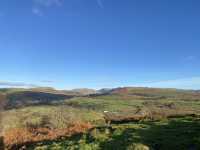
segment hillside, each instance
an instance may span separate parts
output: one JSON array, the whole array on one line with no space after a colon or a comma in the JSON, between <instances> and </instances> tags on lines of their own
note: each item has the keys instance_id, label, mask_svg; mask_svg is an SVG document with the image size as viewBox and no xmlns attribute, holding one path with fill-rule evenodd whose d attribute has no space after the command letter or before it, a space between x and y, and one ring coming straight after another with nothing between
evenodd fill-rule
<instances>
[{"instance_id":1,"label":"hillside","mask_svg":"<svg viewBox=\"0 0 200 150\"><path fill-rule=\"evenodd\" d=\"M124 87L123 88L107 89L98 90L82 89L63 91L56 90L51 88L17 89L0 89L1 103L2 108L1 115L1 133L4 138L4 144L7 149L19 149L23 147L25 149L45 150L50 149L92 149L96 150L101 149L114 149L115 145L120 149L137 149L137 147L143 147L143 149L166 149L168 148L178 150L191 148L198 149L200 144L196 139L200 137L199 129L200 111L200 92L191 90L168 89L148 88ZM173 143L174 138L176 138L177 144Z\"/></svg>"}]
</instances>

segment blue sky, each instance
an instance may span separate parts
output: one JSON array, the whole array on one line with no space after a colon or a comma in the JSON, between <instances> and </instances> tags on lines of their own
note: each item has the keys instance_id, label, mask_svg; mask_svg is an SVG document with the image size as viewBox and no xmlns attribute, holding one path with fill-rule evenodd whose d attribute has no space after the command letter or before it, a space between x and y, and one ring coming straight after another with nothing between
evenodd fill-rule
<instances>
[{"instance_id":1,"label":"blue sky","mask_svg":"<svg viewBox=\"0 0 200 150\"><path fill-rule=\"evenodd\" d=\"M200 19L200 1L196 0L91 0L0 0L0 87L46 86L50 86L61 89L82 88L82 87L93 88L100 88L124 86L140 86L200 89Z\"/></svg>"}]
</instances>

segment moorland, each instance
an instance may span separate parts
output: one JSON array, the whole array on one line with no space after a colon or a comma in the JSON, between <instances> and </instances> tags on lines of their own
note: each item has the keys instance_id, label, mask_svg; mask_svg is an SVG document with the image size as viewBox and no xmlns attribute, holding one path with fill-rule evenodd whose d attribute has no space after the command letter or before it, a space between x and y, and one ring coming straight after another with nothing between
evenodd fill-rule
<instances>
[{"instance_id":1,"label":"moorland","mask_svg":"<svg viewBox=\"0 0 200 150\"><path fill-rule=\"evenodd\" d=\"M36 88L28 89L8 88L0 89L0 119L1 134L0 149L17 150L83 150L196 150L200 149L200 91L196 90L163 89L157 88L123 87L121 88L94 90L88 89L64 90L56 90L52 88Z\"/></svg>"}]
</instances>

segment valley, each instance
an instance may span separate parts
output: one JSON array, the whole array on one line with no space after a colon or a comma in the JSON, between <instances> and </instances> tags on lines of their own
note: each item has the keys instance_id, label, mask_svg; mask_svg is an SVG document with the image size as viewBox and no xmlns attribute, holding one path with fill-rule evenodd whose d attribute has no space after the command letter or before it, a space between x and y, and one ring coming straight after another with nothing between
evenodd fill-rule
<instances>
[{"instance_id":1,"label":"valley","mask_svg":"<svg viewBox=\"0 0 200 150\"><path fill-rule=\"evenodd\" d=\"M0 89L1 115L1 135L3 138L2 147L5 149L19 149L42 150L56 149L85 150L104 150L108 149L131 150L160 150L175 149L180 150L185 149L187 150L191 148L196 149L200 148L200 96L200 92L192 90L165 89L149 88L123 87L125 88L119 88L96 91L87 89L88 90L57 91L59 90L45 88L29 89Z\"/></svg>"}]
</instances>

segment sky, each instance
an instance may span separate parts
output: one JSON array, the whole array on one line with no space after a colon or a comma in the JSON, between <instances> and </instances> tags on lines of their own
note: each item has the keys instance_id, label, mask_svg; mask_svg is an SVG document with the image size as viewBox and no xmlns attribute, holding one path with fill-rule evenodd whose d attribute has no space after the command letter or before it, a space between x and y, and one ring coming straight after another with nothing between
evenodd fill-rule
<instances>
[{"instance_id":1,"label":"sky","mask_svg":"<svg viewBox=\"0 0 200 150\"><path fill-rule=\"evenodd\" d=\"M93 88L97 89L130 86L160 87L188 89L200 89L200 4L200 0L0 0L0 87L34 87L43 86L54 87L59 89L88 88Z\"/></svg>"}]
</instances>

